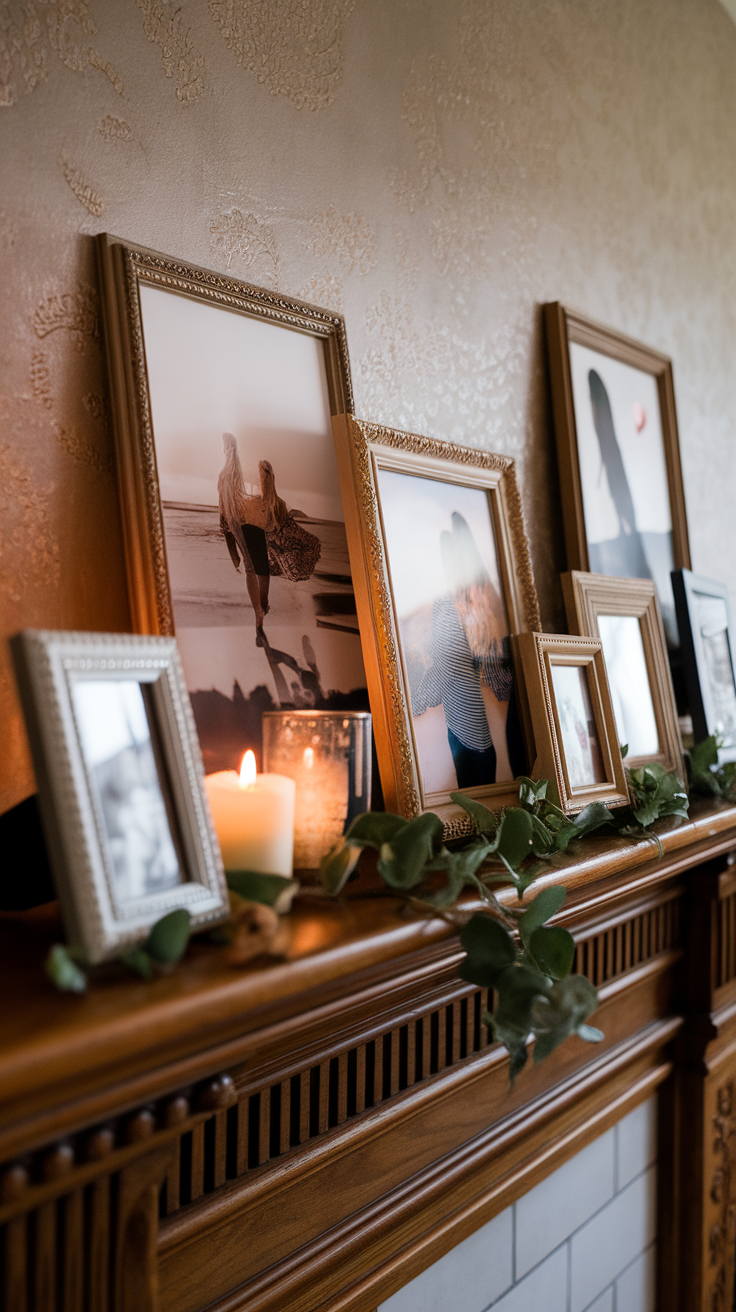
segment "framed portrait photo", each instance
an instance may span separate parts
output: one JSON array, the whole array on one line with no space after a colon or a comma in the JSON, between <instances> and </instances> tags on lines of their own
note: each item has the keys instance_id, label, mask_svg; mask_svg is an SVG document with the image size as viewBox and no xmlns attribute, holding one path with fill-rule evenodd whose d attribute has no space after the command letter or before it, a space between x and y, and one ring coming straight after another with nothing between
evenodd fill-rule
<instances>
[{"instance_id":1,"label":"framed portrait photo","mask_svg":"<svg viewBox=\"0 0 736 1312\"><path fill-rule=\"evenodd\" d=\"M529 736L534 778L550 780L552 798L566 814L576 813L592 802L600 802L611 808L628 804L628 791L600 641L585 638L522 632L514 638L525 695L525 722Z\"/></svg>"},{"instance_id":2,"label":"framed portrait photo","mask_svg":"<svg viewBox=\"0 0 736 1312\"><path fill-rule=\"evenodd\" d=\"M683 569L674 573L672 578L682 645L683 665L692 717L694 742L698 743L711 735L716 735L722 743L718 751L719 764L736 760L736 681L734 669L734 635L726 586Z\"/></svg>"},{"instance_id":3,"label":"framed portrait photo","mask_svg":"<svg viewBox=\"0 0 736 1312\"><path fill-rule=\"evenodd\" d=\"M678 635L670 571L690 565L686 512L680 458L671 360L667 357L554 302L544 306L568 569L620 577L652 579L656 585L668 646L677 666Z\"/></svg>"},{"instance_id":4,"label":"framed portrait photo","mask_svg":"<svg viewBox=\"0 0 736 1312\"><path fill-rule=\"evenodd\" d=\"M601 640L619 743L628 747L626 764L635 768L655 762L684 779L680 733L662 622L654 582L647 579L616 578L576 571L561 576L568 622L570 632Z\"/></svg>"},{"instance_id":5,"label":"framed portrait photo","mask_svg":"<svg viewBox=\"0 0 736 1312\"><path fill-rule=\"evenodd\" d=\"M513 460L347 418L334 421L350 551L385 807L410 818L430 808L444 819L447 835L465 832L467 818L449 795L461 789L495 808L511 803L518 792L513 780L528 769L517 704L509 635L539 626L539 615Z\"/></svg>"},{"instance_id":6,"label":"framed portrait photo","mask_svg":"<svg viewBox=\"0 0 736 1312\"><path fill-rule=\"evenodd\" d=\"M331 421L352 404L344 321L338 315L103 235L97 241L131 613L136 631L177 636L207 773L238 767L245 749L252 748L261 762L261 713L282 708L369 710Z\"/></svg>"},{"instance_id":7,"label":"framed portrait photo","mask_svg":"<svg viewBox=\"0 0 736 1312\"><path fill-rule=\"evenodd\" d=\"M68 940L92 964L124 952L146 937L152 924L179 906L189 911L193 927L206 926L228 916L228 899L220 852L205 792L201 756L175 640L165 638L36 631L28 630L11 639L11 648L37 779L41 814Z\"/></svg>"}]
</instances>

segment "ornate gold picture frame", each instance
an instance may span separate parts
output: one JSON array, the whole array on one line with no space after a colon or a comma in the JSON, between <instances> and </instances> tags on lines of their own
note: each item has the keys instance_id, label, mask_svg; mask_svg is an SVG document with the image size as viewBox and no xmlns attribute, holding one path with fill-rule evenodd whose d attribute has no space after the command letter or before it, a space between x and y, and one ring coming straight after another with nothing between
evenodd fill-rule
<instances>
[{"instance_id":1,"label":"ornate gold picture frame","mask_svg":"<svg viewBox=\"0 0 736 1312\"><path fill-rule=\"evenodd\" d=\"M555 302L544 306L568 570L590 571L617 577L649 577L655 580L669 649L675 652L679 645L670 571L691 565L671 360L664 355Z\"/></svg>"},{"instance_id":2,"label":"ornate gold picture frame","mask_svg":"<svg viewBox=\"0 0 736 1312\"><path fill-rule=\"evenodd\" d=\"M238 767L246 748L261 758L261 713L279 708L368 710L368 703L331 419L352 406L345 326L342 316L101 234L97 241L131 615L135 631L177 636L207 772Z\"/></svg>"},{"instance_id":3,"label":"ornate gold picture frame","mask_svg":"<svg viewBox=\"0 0 736 1312\"><path fill-rule=\"evenodd\" d=\"M465 832L468 820L449 795L460 788L494 808L512 803L519 791L512 780L528 768L519 720L509 635L539 626L539 613L513 460L344 417L333 420L346 514L346 524L385 807L410 818L430 808L444 819L447 834Z\"/></svg>"},{"instance_id":4,"label":"ornate gold picture frame","mask_svg":"<svg viewBox=\"0 0 736 1312\"><path fill-rule=\"evenodd\" d=\"M522 633L514 638L525 698L525 723L530 739L533 778L550 780L551 797L566 814L574 814L595 801L614 808L628 803L628 791L608 685L601 643L592 639L535 633Z\"/></svg>"},{"instance_id":5,"label":"ornate gold picture frame","mask_svg":"<svg viewBox=\"0 0 736 1312\"><path fill-rule=\"evenodd\" d=\"M627 579L572 571L561 576L569 630L602 642L620 744L628 745L627 764L635 768L655 761L684 779L680 734L663 628L654 582L646 579Z\"/></svg>"}]
</instances>

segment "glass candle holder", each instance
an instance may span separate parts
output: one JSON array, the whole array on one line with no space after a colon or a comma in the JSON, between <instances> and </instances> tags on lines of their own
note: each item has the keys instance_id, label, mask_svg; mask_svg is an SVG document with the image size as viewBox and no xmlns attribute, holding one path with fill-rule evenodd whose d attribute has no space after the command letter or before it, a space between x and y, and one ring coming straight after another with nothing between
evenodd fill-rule
<instances>
[{"instance_id":1,"label":"glass candle holder","mask_svg":"<svg viewBox=\"0 0 736 1312\"><path fill-rule=\"evenodd\" d=\"M371 789L371 717L369 713L350 711L279 711L263 712L263 770L291 777L296 784L294 868L314 869L357 815L369 809Z\"/></svg>"}]
</instances>

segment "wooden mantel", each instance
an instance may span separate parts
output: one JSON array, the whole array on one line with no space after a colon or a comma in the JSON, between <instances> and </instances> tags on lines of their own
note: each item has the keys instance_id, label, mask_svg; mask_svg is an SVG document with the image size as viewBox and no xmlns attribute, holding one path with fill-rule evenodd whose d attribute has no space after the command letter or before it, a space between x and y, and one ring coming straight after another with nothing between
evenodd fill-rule
<instances>
[{"instance_id":1,"label":"wooden mantel","mask_svg":"<svg viewBox=\"0 0 736 1312\"><path fill-rule=\"evenodd\" d=\"M0 918L0 1163L3 1307L13 1312L199 1312L280 1312L284 1309L372 1312L378 1303L659 1088L662 1142L660 1233L668 1258L660 1276L660 1305L669 1312L730 1310L736 1216L736 886L728 856L736 844L736 808L694 803L691 822L660 825L661 858L652 842L591 838L551 863L543 882L565 883L569 896L559 918L577 937L578 965L599 988L604 1043L595 1048L573 1039L509 1088L507 1058L479 1021L488 999L457 977L460 947L444 922L412 919L367 871L342 901L329 902L308 891L289 916L285 957L235 968L214 945L196 941L176 971L146 983L111 969L82 996L57 994L42 974L43 956L60 933L55 906Z\"/></svg>"}]
</instances>

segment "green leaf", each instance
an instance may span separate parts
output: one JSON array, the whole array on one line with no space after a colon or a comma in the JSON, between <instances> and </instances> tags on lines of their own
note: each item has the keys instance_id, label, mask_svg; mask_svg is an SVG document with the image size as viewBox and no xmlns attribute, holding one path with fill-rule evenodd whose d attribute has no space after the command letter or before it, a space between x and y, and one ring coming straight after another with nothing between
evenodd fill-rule
<instances>
[{"instance_id":1,"label":"green leaf","mask_svg":"<svg viewBox=\"0 0 736 1312\"><path fill-rule=\"evenodd\" d=\"M693 775L701 775L708 774L712 768L718 766L718 748L716 736L712 735L695 745L690 754Z\"/></svg>"},{"instance_id":2,"label":"green leaf","mask_svg":"<svg viewBox=\"0 0 736 1312\"><path fill-rule=\"evenodd\" d=\"M442 836L443 823L434 812L425 812L403 826L390 841L383 844L379 852L378 872L390 887L405 890L416 886L423 877L425 864L432 858L434 841Z\"/></svg>"},{"instance_id":3,"label":"green leaf","mask_svg":"<svg viewBox=\"0 0 736 1312\"><path fill-rule=\"evenodd\" d=\"M519 932L524 946L528 947L532 935L561 908L566 898L566 889L557 885L542 890L533 900L519 922Z\"/></svg>"},{"instance_id":4,"label":"green leaf","mask_svg":"<svg viewBox=\"0 0 736 1312\"><path fill-rule=\"evenodd\" d=\"M145 980L151 979L153 968L153 962L149 953L142 948L137 948L129 952L120 954L119 959L125 966Z\"/></svg>"},{"instance_id":5,"label":"green leaf","mask_svg":"<svg viewBox=\"0 0 736 1312\"><path fill-rule=\"evenodd\" d=\"M565 852L572 840L580 837L580 833L577 827L573 822L568 820L556 830L556 847L558 851Z\"/></svg>"},{"instance_id":6,"label":"green leaf","mask_svg":"<svg viewBox=\"0 0 736 1312\"><path fill-rule=\"evenodd\" d=\"M356 817L350 826L345 837L351 844L358 844L379 849L385 843L390 843L396 835L408 823L404 818L387 812L367 812Z\"/></svg>"},{"instance_id":7,"label":"green leaf","mask_svg":"<svg viewBox=\"0 0 736 1312\"><path fill-rule=\"evenodd\" d=\"M533 854L534 839L533 834L532 819L528 812L520 808L511 808L504 813L496 835L495 849L513 871L516 872L526 858Z\"/></svg>"},{"instance_id":8,"label":"green leaf","mask_svg":"<svg viewBox=\"0 0 736 1312\"><path fill-rule=\"evenodd\" d=\"M628 743L620 745L620 750L622 758L623 759L627 758L629 747Z\"/></svg>"},{"instance_id":9,"label":"green leaf","mask_svg":"<svg viewBox=\"0 0 736 1312\"><path fill-rule=\"evenodd\" d=\"M350 844L343 837L320 862L320 880L323 887L330 896L337 896L344 886L355 868L363 850L361 846Z\"/></svg>"},{"instance_id":10,"label":"green leaf","mask_svg":"<svg viewBox=\"0 0 736 1312\"><path fill-rule=\"evenodd\" d=\"M605 1037L602 1031L596 1027L591 1026L585 1023L581 1023L577 1028L576 1032L580 1038L588 1042L595 1043L601 1042Z\"/></svg>"},{"instance_id":11,"label":"green leaf","mask_svg":"<svg viewBox=\"0 0 736 1312\"><path fill-rule=\"evenodd\" d=\"M487 914L475 913L460 932L460 942L467 955L461 964L459 973L462 978L481 987L492 987L499 973L516 960L516 951L510 934L499 922Z\"/></svg>"},{"instance_id":12,"label":"green leaf","mask_svg":"<svg viewBox=\"0 0 736 1312\"><path fill-rule=\"evenodd\" d=\"M44 963L45 972L53 984L60 990L81 993L87 990L87 977L74 960L65 945L56 944L51 947Z\"/></svg>"},{"instance_id":13,"label":"green leaf","mask_svg":"<svg viewBox=\"0 0 736 1312\"><path fill-rule=\"evenodd\" d=\"M184 908L177 908L160 919L152 927L143 948L157 963L166 965L176 963L185 952L190 934L191 920L189 912Z\"/></svg>"},{"instance_id":14,"label":"green leaf","mask_svg":"<svg viewBox=\"0 0 736 1312\"><path fill-rule=\"evenodd\" d=\"M450 792L450 799L464 809L474 822L479 832L493 834L498 828L498 818L491 810L477 800L459 792Z\"/></svg>"},{"instance_id":15,"label":"green leaf","mask_svg":"<svg viewBox=\"0 0 736 1312\"><path fill-rule=\"evenodd\" d=\"M532 1027L536 1037L534 1059L537 1064L547 1056L579 1027L598 1006L598 996L594 986L582 975L573 975L556 982L545 997L536 999L532 1007Z\"/></svg>"},{"instance_id":16,"label":"green leaf","mask_svg":"<svg viewBox=\"0 0 736 1312\"><path fill-rule=\"evenodd\" d=\"M659 818L659 808L656 800L652 800L635 809L634 816L637 822L643 827L648 827Z\"/></svg>"},{"instance_id":17,"label":"green leaf","mask_svg":"<svg viewBox=\"0 0 736 1312\"><path fill-rule=\"evenodd\" d=\"M603 804L599 802L594 802L585 807L578 815L574 817L574 822L578 835L582 836L601 826L612 822L614 817L611 811Z\"/></svg>"},{"instance_id":18,"label":"green leaf","mask_svg":"<svg viewBox=\"0 0 736 1312\"><path fill-rule=\"evenodd\" d=\"M299 887L298 881L277 875L247 871L226 871L227 886L245 900L272 906L280 915L289 911L295 894Z\"/></svg>"},{"instance_id":19,"label":"green leaf","mask_svg":"<svg viewBox=\"0 0 736 1312\"><path fill-rule=\"evenodd\" d=\"M571 970L575 954L575 942L569 931L559 926L541 927L534 931L529 940L529 949L536 962L543 971L554 980L560 980L566 977Z\"/></svg>"},{"instance_id":20,"label":"green leaf","mask_svg":"<svg viewBox=\"0 0 736 1312\"><path fill-rule=\"evenodd\" d=\"M519 785L519 805L528 810L532 811L537 803L543 801L546 797L548 786L548 780L535 781L527 777L521 776L517 781Z\"/></svg>"},{"instance_id":21,"label":"green leaf","mask_svg":"<svg viewBox=\"0 0 736 1312\"><path fill-rule=\"evenodd\" d=\"M542 858L549 856L556 850L555 836L538 816L531 814L532 832L532 850L535 856Z\"/></svg>"}]
</instances>

